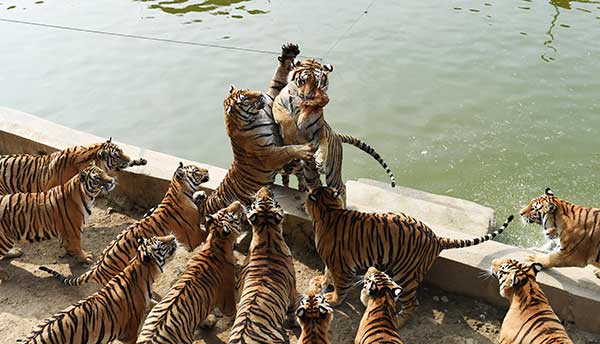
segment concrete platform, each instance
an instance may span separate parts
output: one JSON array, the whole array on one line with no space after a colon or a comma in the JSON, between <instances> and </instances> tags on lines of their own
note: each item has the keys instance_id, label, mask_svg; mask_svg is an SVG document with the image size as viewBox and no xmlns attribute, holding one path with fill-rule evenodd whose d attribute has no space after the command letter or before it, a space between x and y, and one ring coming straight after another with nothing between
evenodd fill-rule
<instances>
[{"instance_id":1,"label":"concrete platform","mask_svg":"<svg viewBox=\"0 0 600 344\"><path fill-rule=\"evenodd\" d=\"M456 238L471 237L471 233L479 235L493 226L493 210L471 202L400 187L396 190L392 190L378 182L362 179L358 182L348 181L348 205L364 211L401 211L414 216L430 224L438 235ZM436 262L426 281L444 290L482 300L505 307L508 303L499 296L497 283L493 278L481 279L481 274L487 272L492 259L508 256L522 259L527 251L516 247L495 242L489 242L475 247L445 251ZM549 298L553 307L561 319L575 323L580 329L600 334L600 280L596 279L591 269L566 268L548 270L539 274L538 280ZM110 195L115 201L145 207L151 206L159 202L179 161L196 164L209 169L211 181L205 185L209 192L219 184L225 174L224 169L148 150L118 142L131 157L145 157L149 165L118 173L119 186ZM82 145L101 141L106 139L67 128L25 113L0 107L0 154L49 152L73 145ZM307 250L314 250L312 225L301 207L306 194L284 187L274 187L277 197L286 211L286 221L285 230L297 233L303 232Z\"/></svg>"}]
</instances>

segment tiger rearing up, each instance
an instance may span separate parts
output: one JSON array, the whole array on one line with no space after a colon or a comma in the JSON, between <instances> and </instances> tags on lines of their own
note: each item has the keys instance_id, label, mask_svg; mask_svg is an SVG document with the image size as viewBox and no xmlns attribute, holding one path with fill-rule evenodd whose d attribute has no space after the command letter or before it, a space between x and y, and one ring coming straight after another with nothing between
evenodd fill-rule
<instances>
[{"instance_id":1,"label":"tiger rearing up","mask_svg":"<svg viewBox=\"0 0 600 344\"><path fill-rule=\"evenodd\" d=\"M335 289L330 293L325 294L331 306L337 306L343 301L348 291L356 282L356 277L366 272L369 267L373 266L382 271L386 271L393 279L403 286L403 293L400 297L403 308L398 320L398 327L402 327L415 310L417 304L416 299L417 288L441 251L445 249L460 248L479 244L495 237L504 230L513 217L509 217L505 223L495 232L473 239L451 239L438 236L424 223L402 213L368 213L345 209L339 193L331 188L321 187L310 192L305 204L306 209L314 224L316 250L326 266L325 275L315 279L316 284L323 287L332 282Z\"/></svg>"},{"instance_id":2,"label":"tiger rearing up","mask_svg":"<svg viewBox=\"0 0 600 344\"><path fill-rule=\"evenodd\" d=\"M110 140L88 146L80 146L72 147L46 155L35 156L27 154L0 156L0 194L29 193L47 191L56 186L64 184L79 172L94 162L105 171L119 170L130 166L145 165L147 160L141 158L133 161L124 153L122 149Z\"/></svg>"},{"instance_id":3,"label":"tiger rearing up","mask_svg":"<svg viewBox=\"0 0 600 344\"><path fill-rule=\"evenodd\" d=\"M551 343L562 344L573 344L559 319L554 312L541 288L536 281L536 274L544 268L539 263L525 264L509 258L493 260L491 268L492 275L498 279L500 295L509 300L510 307L503 321L500 333L500 344L507 344L518 343L539 344Z\"/></svg>"},{"instance_id":4,"label":"tiger rearing up","mask_svg":"<svg viewBox=\"0 0 600 344\"><path fill-rule=\"evenodd\" d=\"M27 338L24 343L56 344L69 343L109 343L118 340L126 344L135 343L140 325L148 303L151 299L152 293L152 284L162 271L167 260L172 257L178 245L173 235L142 240L134 257L123 271L108 282L100 291L54 315L37 326Z\"/></svg>"},{"instance_id":5,"label":"tiger rearing up","mask_svg":"<svg viewBox=\"0 0 600 344\"><path fill-rule=\"evenodd\" d=\"M529 260L541 264L544 268L559 267L568 267L572 266L581 267L592 265L597 268L595 272L596 276L600 279L600 240L600 230L595 229L600 225L600 209L579 206L559 198L548 188L542 196L533 199L520 213L521 217L528 223L533 223L541 226L547 239L553 240L560 239L560 248L544 255L529 255Z\"/></svg>"},{"instance_id":6,"label":"tiger rearing up","mask_svg":"<svg viewBox=\"0 0 600 344\"><path fill-rule=\"evenodd\" d=\"M11 258L15 255L8 254L16 241L27 241L31 242L59 238L67 253L75 257L80 261L88 264L92 262L92 256L81 249L81 232L86 221L91 212L96 197L103 191L111 191L115 186L115 180L101 169L95 166L90 166L80 172L65 184L57 186L46 192L34 193L20 193L0 196L0 258Z\"/></svg>"},{"instance_id":7,"label":"tiger rearing up","mask_svg":"<svg viewBox=\"0 0 600 344\"><path fill-rule=\"evenodd\" d=\"M169 187L164 198L151 214L130 226L117 236L104 250L101 257L97 261L88 271L78 277L67 277L56 271L44 266L40 267L40 270L50 273L67 285L79 285L93 281L103 285L123 270L135 255L139 239L166 235L172 232L176 237L188 250L192 250L201 244L206 239L207 233L201 226L204 221L204 204L206 197L203 191L199 191L202 183L209 181L208 170L192 165L184 166L181 162L173 176Z\"/></svg>"},{"instance_id":8,"label":"tiger rearing up","mask_svg":"<svg viewBox=\"0 0 600 344\"><path fill-rule=\"evenodd\" d=\"M384 272L378 270L374 267L370 267L365 275L363 286L360 296L361 302L367 307L361 320L357 334L355 338L355 344L377 344L382 343L395 344L403 344L396 327L397 321L397 301L402 292L402 288L397 284Z\"/></svg>"},{"instance_id":9,"label":"tiger rearing up","mask_svg":"<svg viewBox=\"0 0 600 344\"><path fill-rule=\"evenodd\" d=\"M239 233L243 209L241 203L235 202L213 215L208 215L206 221L206 227L209 234L206 241L200 250L189 263L186 270L157 305L148 314L136 343L176 344L185 343L191 344L194 340L194 331L216 307L226 316L234 316L236 307L234 266L235 262L233 250L233 245Z\"/></svg>"},{"instance_id":10,"label":"tiger rearing up","mask_svg":"<svg viewBox=\"0 0 600 344\"><path fill-rule=\"evenodd\" d=\"M241 289L241 296L235 320L231 330L229 344L251 343L265 343L280 344L288 342L287 336L284 330L284 323L289 312L294 312L297 299L297 294L295 286L295 273L291 251L285 242L283 235L282 223L284 218L283 210L276 201L268 188L263 187L258 192L248 212L247 217L253 228L253 235L246 263L242 270L240 277Z\"/></svg>"},{"instance_id":11,"label":"tiger rearing up","mask_svg":"<svg viewBox=\"0 0 600 344\"><path fill-rule=\"evenodd\" d=\"M322 294L321 294L314 288L310 288L308 292L301 298L300 305L296 311L296 316L302 330L301 334L297 342L300 344L330 344L328 332L333 316L333 311Z\"/></svg>"}]
</instances>

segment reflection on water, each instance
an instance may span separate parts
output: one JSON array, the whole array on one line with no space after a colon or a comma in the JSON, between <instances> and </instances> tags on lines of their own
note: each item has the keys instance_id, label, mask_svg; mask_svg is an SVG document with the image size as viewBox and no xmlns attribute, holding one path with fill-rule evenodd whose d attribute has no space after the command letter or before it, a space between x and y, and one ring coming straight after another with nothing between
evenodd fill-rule
<instances>
[{"instance_id":1,"label":"reflection on water","mask_svg":"<svg viewBox=\"0 0 600 344\"><path fill-rule=\"evenodd\" d=\"M265 14L269 12L258 9L250 9L240 3L252 2L249 0L207 0L199 2L191 0L174 0L166 1L146 0L134 0L136 1L152 3L147 7L150 9L156 9L168 14L182 15L192 13L208 13L214 15L219 15L226 16L237 19L241 19L245 15L249 14L250 15ZM200 22L203 20L197 19L192 22Z\"/></svg>"}]
</instances>

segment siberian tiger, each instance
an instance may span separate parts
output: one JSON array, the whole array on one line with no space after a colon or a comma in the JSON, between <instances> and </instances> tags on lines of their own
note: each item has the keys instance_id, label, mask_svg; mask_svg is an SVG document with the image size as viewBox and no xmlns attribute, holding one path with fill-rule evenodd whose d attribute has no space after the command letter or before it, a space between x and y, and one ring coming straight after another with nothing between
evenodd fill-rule
<instances>
[{"instance_id":1,"label":"siberian tiger","mask_svg":"<svg viewBox=\"0 0 600 344\"><path fill-rule=\"evenodd\" d=\"M284 330L284 322L289 311L294 312L297 299L297 294L295 286L295 273L291 251L285 242L282 230L282 224L284 217L283 211L268 188L263 187L258 192L248 212L247 217L253 228L253 235L247 259L240 276L241 296L228 344L249 343L267 343L272 344L287 343L287 336Z\"/></svg>"},{"instance_id":2,"label":"siberian tiger","mask_svg":"<svg viewBox=\"0 0 600 344\"><path fill-rule=\"evenodd\" d=\"M327 186L337 188L345 201L345 186L342 179L342 143L349 143L369 154L379 162L391 179L392 188L396 184L395 177L386 163L376 151L367 144L354 137L335 133L324 119L322 107L326 105L329 100L326 94L328 87L328 75L334 68L330 65L324 65L312 59L293 64L293 68L288 77L288 84L275 99L273 106L273 116L279 125L284 144L311 143L317 147L314 161L302 163L295 162L293 167L287 166L282 170L283 184L287 186L290 172L296 174L299 180L299 189L313 189L320 186L319 174L325 174ZM298 169L303 165L303 177Z\"/></svg>"},{"instance_id":3,"label":"siberian tiger","mask_svg":"<svg viewBox=\"0 0 600 344\"><path fill-rule=\"evenodd\" d=\"M296 312L296 317L301 327L302 331L297 343L302 344L330 344L328 333L331 322L333 318L333 310L328 304L325 298L315 288L311 288L302 298L299 306Z\"/></svg>"},{"instance_id":4,"label":"siberian tiger","mask_svg":"<svg viewBox=\"0 0 600 344\"><path fill-rule=\"evenodd\" d=\"M493 260L491 268L492 274L499 280L499 294L509 300L510 307L503 321L500 336L500 344L522 343L535 344L551 343L562 344L573 343L549 303L544 293L536 281L536 274L544 268L538 263L525 264L509 258Z\"/></svg>"},{"instance_id":5,"label":"siberian tiger","mask_svg":"<svg viewBox=\"0 0 600 344\"><path fill-rule=\"evenodd\" d=\"M184 166L181 162L173 176L168 190L162 201L151 214L130 226L117 236L104 250L101 257L97 261L88 271L77 277L67 277L56 271L44 266L40 267L40 270L50 273L67 285L75 286L94 281L102 286L123 270L135 255L139 239L166 235L172 232L187 250L192 250L201 244L206 239L207 233L201 226L204 221L204 204L206 197L203 191L199 191L202 183L209 181L208 170L192 165Z\"/></svg>"},{"instance_id":6,"label":"siberian tiger","mask_svg":"<svg viewBox=\"0 0 600 344\"><path fill-rule=\"evenodd\" d=\"M325 294L331 306L337 306L343 301L348 291L355 283L356 276L363 274L369 267L373 266L387 273L402 286L404 291L400 298L404 308L399 317L398 327L402 327L415 310L417 304L416 299L417 287L431 267L434 261L443 249L461 248L479 244L495 237L505 229L513 218L511 215L496 232L472 239L452 239L436 236L430 228L420 221L401 213L368 213L344 209L342 200L339 193L331 188L321 187L310 192L305 204L306 209L314 224L316 250L326 266L325 275L314 279L317 285L325 286L332 281L335 291Z\"/></svg>"},{"instance_id":7,"label":"siberian tiger","mask_svg":"<svg viewBox=\"0 0 600 344\"><path fill-rule=\"evenodd\" d=\"M152 292L152 284L162 271L167 259L172 257L177 247L177 243L173 235L144 239L138 247L136 254L123 271L111 279L100 291L54 315L37 326L24 342L31 344L38 343L51 344L74 343L108 343L118 340L126 344L135 343L140 325L145 312L147 303L151 300Z\"/></svg>"},{"instance_id":8,"label":"siberian tiger","mask_svg":"<svg viewBox=\"0 0 600 344\"><path fill-rule=\"evenodd\" d=\"M600 230L596 230L600 222L600 209L582 207L556 197L548 187L542 196L533 199L526 207L521 210L520 215L525 222L537 224L541 226L547 239L553 240L560 239L560 247L549 254L541 255L532 255L528 257L530 261L541 264L544 268L559 267L568 267L572 266L583 267L590 265L600 268ZM600 269L595 269L595 274L600 279Z\"/></svg>"},{"instance_id":9,"label":"siberian tiger","mask_svg":"<svg viewBox=\"0 0 600 344\"><path fill-rule=\"evenodd\" d=\"M150 312L145 321L137 342L146 344L155 343L193 343L195 330L217 306L225 316L233 316L236 310L234 271L235 260L233 252L233 245L239 233L243 209L241 203L235 202L213 215L208 215L206 221L206 227L209 234L206 241L198 253L192 258L186 270L163 298Z\"/></svg>"},{"instance_id":10,"label":"siberian tiger","mask_svg":"<svg viewBox=\"0 0 600 344\"><path fill-rule=\"evenodd\" d=\"M0 156L0 194L27 193L42 192L47 191L56 186L64 184L93 161L100 167L106 171L119 170L130 166L145 165L147 160L141 158L133 161L110 139L108 141L88 146L80 146L72 147L46 155L36 156L27 154Z\"/></svg>"},{"instance_id":11,"label":"siberian tiger","mask_svg":"<svg viewBox=\"0 0 600 344\"><path fill-rule=\"evenodd\" d=\"M365 275L363 287L360 296L361 301L366 308L360 323L354 344L367 344L392 343L403 344L396 327L397 321L397 302L402 292L402 288L397 284L384 272L378 270L374 267L370 267Z\"/></svg>"},{"instance_id":12,"label":"siberian tiger","mask_svg":"<svg viewBox=\"0 0 600 344\"><path fill-rule=\"evenodd\" d=\"M81 232L88 216L90 215L95 199L103 190L107 192L112 190L115 186L115 180L101 169L95 166L89 166L77 174L66 183L55 187L46 192L34 193L20 193L0 196L0 258L12 258L16 256L9 253L16 241L40 241L58 237L67 253L75 257L80 261L88 264L92 262L92 256L81 249Z\"/></svg>"}]
</instances>

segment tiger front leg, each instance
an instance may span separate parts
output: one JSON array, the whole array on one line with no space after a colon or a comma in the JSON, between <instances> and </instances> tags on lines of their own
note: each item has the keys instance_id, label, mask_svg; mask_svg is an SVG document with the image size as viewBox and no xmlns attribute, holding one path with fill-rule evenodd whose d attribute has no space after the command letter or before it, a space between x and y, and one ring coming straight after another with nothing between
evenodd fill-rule
<instances>
[{"instance_id":1,"label":"tiger front leg","mask_svg":"<svg viewBox=\"0 0 600 344\"><path fill-rule=\"evenodd\" d=\"M325 138L323 134L319 141L317 150L315 153L315 161L316 167L318 171L321 175L326 173L326 169L328 156L328 143L326 137Z\"/></svg>"},{"instance_id":2,"label":"tiger front leg","mask_svg":"<svg viewBox=\"0 0 600 344\"><path fill-rule=\"evenodd\" d=\"M267 169L275 171L281 170L285 165L295 160L311 160L315 151L315 147L311 144L306 144L304 145L293 145L273 147L268 157L261 159Z\"/></svg>"},{"instance_id":3,"label":"tiger front leg","mask_svg":"<svg viewBox=\"0 0 600 344\"><path fill-rule=\"evenodd\" d=\"M406 292L400 297L401 311L397 315L396 324L397 329L402 329L411 318L415 311L418 304L416 295L417 291L417 287L416 284L407 290L410 290Z\"/></svg>"},{"instance_id":4,"label":"tiger front leg","mask_svg":"<svg viewBox=\"0 0 600 344\"><path fill-rule=\"evenodd\" d=\"M129 167L139 166L143 166L147 164L147 160L143 158L139 158L134 160L133 160L129 163Z\"/></svg>"},{"instance_id":5,"label":"tiger front leg","mask_svg":"<svg viewBox=\"0 0 600 344\"><path fill-rule=\"evenodd\" d=\"M273 98L275 98L280 92L282 88L284 88L287 83L287 77L292 68L292 64L294 60L300 52L298 45L291 43L287 43L282 46L281 50L281 54L278 58L279 63L277 68L270 82L269 87L267 94Z\"/></svg>"},{"instance_id":6,"label":"tiger front leg","mask_svg":"<svg viewBox=\"0 0 600 344\"><path fill-rule=\"evenodd\" d=\"M331 275L334 288L334 291L326 293L324 295L331 307L335 307L340 305L344 300L347 295L348 291L353 287L355 281L355 277L353 274L335 273L332 272Z\"/></svg>"},{"instance_id":7,"label":"tiger front leg","mask_svg":"<svg viewBox=\"0 0 600 344\"><path fill-rule=\"evenodd\" d=\"M580 261L575 257L571 255L567 255L562 252L564 251L559 251L553 252L544 255L540 255L532 254L527 256L527 259L533 263L537 263L541 264L544 268L561 267L584 267L588 264L584 261Z\"/></svg>"},{"instance_id":8,"label":"tiger front leg","mask_svg":"<svg viewBox=\"0 0 600 344\"><path fill-rule=\"evenodd\" d=\"M80 262L89 265L93 263L93 255L84 251L81 247L80 241L76 240L71 240L69 241L65 241L63 244L67 254L76 258Z\"/></svg>"}]
</instances>

